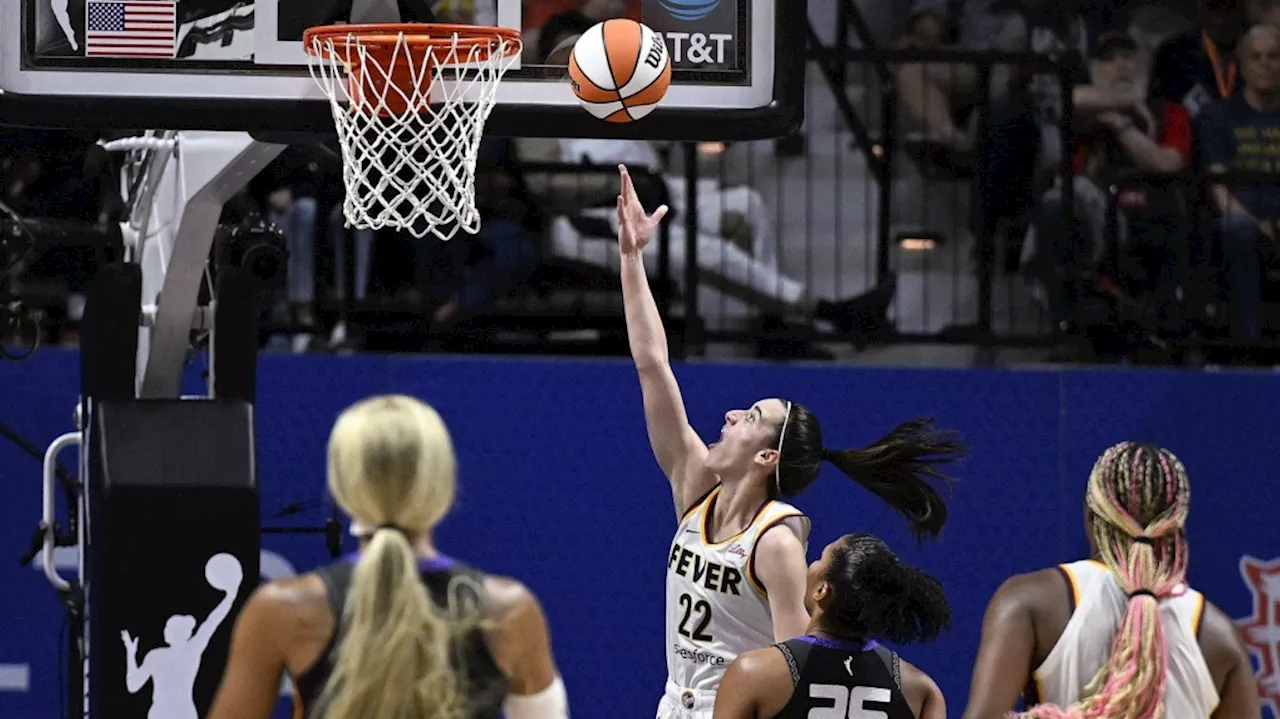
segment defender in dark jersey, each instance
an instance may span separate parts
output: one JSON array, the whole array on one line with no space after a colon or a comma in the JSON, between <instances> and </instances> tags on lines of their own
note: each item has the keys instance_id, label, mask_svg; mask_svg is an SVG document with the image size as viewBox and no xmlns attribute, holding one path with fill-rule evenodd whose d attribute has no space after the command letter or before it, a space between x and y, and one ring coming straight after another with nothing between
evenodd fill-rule
<instances>
[{"instance_id":1,"label":"defender in dark jersey","mask_svg":"<svg viewBox=\"0 0 1280 719\"><path fill-rule=\"evenodd\" d=\"M805 719L818 716L842 717L871 715L894 719L946 719L945 699L929 675L900 659L896 653L878 644L878 640L908 643L932 639L950 624L950 609L940 582L925 573L902 563L881 539L865 534L850 534L828 545L807 573L806 602L812 618L804 636L741 655L725 673L715 702L714 719Z\"/></svg>"},{"instance_id":2,"label":"defender in dark jersey","mask_svg":"<svg viewBox=\"0 0 1280 719\"><path fill-rule=\"evenodd\" d=\"M329 488L337 502L352 518L352 532L361 538L359 553L299 578L267 583L255 592L237 619L227 667L209 719L268 719L275 709L283 673L294 678L295 719L566 719L568 712L564 689L552 655L545 617L534 595L516 580L484 575L439 553L431 535L452 504L456 485L456 464L451 439L438 413L411 397L392 396L368 399L346 410L336 423L327 448Z\"/></svg>"}]
</instances>

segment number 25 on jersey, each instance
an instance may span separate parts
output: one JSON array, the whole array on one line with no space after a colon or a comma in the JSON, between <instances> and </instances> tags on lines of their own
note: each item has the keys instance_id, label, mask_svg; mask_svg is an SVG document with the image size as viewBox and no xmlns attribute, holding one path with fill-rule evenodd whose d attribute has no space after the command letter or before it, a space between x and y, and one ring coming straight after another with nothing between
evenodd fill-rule
<instances>
[{"instance_id":1,"label":"number 25 on jersey","mask_svg":"<svg viewBox=\"0 0 1280 719\"><path fill-rule=\"evenodd\" d=\"M851 687L828 684L811 684L809 693L810 698L834 701L834 706L811 708L807 719L888 719L888 714L882 711L864 708L864 702L889 703L891 699L891 691L884 688L860 686Z\"/></svg>"}]
</instances>

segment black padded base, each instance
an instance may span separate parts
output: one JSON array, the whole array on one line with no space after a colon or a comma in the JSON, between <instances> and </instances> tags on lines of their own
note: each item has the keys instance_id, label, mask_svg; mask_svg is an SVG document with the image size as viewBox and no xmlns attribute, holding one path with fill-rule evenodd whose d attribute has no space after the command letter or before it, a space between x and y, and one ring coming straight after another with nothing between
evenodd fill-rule
<instances>
[{"instance_id":1,"label":"black padded base","mask_svg":"<svg viewBox=\"0 0 1280 719\"><path fill-rule=\"evenodd\" d=\"M259 504L255 474L252 407L242 402L191 400L102 401L93 405L87 450L89 454L88 503L90 508L86 552L90 716L160 716L195 719L206 714L224 670L234 618L259 578Z\"/></svg>"}]
</instances>

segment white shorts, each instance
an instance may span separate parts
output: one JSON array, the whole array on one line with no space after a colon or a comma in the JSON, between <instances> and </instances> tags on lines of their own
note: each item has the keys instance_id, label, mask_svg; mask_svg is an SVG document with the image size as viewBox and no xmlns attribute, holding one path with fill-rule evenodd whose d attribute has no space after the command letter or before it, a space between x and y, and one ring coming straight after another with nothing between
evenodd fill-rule
<instances>
[{"instance_id":1,"label":"white shorts","mask_svg":"<svg viewBox=\"0 0 1280 719\"><path fill-rule=\"evenodd\" d=\"M685 689L667 681L664 694L658 705L656 719L712 719L716 694L712 691Z\"/></svg>"}]
</instances>

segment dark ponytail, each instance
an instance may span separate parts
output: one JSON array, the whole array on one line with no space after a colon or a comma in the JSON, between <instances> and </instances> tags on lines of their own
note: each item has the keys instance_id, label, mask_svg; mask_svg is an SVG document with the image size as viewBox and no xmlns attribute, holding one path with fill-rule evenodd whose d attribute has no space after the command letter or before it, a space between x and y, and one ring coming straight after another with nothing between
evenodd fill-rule
<instances>
[{"instance_id":1,"label":"dark ponytail","mask_svg":"<svg viewBox=\"0 0 1280 719\"><path fill-rule=\"evenodd\" d=\"M815 416L805 407L797 403L786 403L788 410L785 422L779 422L779 435L772 440L781 456L770 483L776 495L791 497L800 493L816 479L823 461L830 462L908 519L911 533L918 541L939 536L947 517L946 501L934 484L948 486L951 480L939 470L940 466L960 459L967 450L955 431L934 429L931 419L917 419L901 424L884 437L861 449L845 450L829 450L824 447L821 428Z\"/></svg>"},{"instance_id":2,"label":"dark ponytail","mask_svg":"<svg viewBox=\"0 0 1280 719\"><path fill-rule=\"evenodd\" d=\"M951 612L942 584L932 576L903 562L878 538L864 533L845 536L834 551L825 579L831 585L832 599L824 605L820 623L831 633L861 641L881 640L902 644L932 640L951 625Z\"/></svg>"},{"instance_id":3,"label":"dark ponytail","mask_svg":"<svg viewBox=\"0 0 1280 719\"><path fill-rule=\"evenodd\" d=\"M940 471L939 466L959 460L967 450L955 431L934 429L931 418L906 421L877 441L863 448L837 451L822 450L821 457L885 502L907 519L912 535L919 541L938 538L949 515L946 500L934 485L949 487L952 480Z\"/></svg>"}]
</instances>

